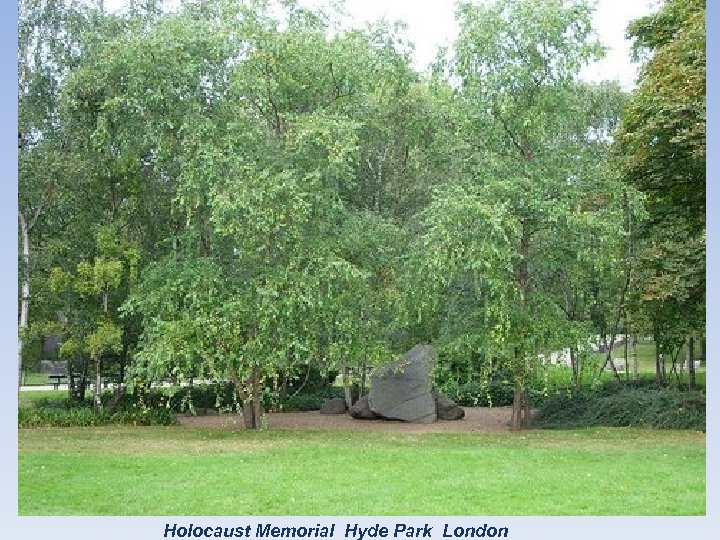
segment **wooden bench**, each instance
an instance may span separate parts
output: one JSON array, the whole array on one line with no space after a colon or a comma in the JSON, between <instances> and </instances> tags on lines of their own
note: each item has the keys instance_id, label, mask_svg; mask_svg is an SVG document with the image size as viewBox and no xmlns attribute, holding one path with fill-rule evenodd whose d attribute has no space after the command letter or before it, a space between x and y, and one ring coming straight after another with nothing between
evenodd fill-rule
<instances>
[{"instance_id":1,"label":"wooden bench","mask_svg":"<svg viewBox=\"0 0 720 540\"><path fill-rule=\"evenodd\" d=\"M66 375L62 374L50 374L52 375L48 375L48 378L52 380L51 384L53 384L54 390L58 390L59 389L59 385L66 381L62 380L66 379Z\"/></svg>"},{"instance_id":2,"label":"wooden bench","mask_svg":"<svg viewBox=\"0 0 720 540\"><path fill-rule=\"evenodd\" d=\"M67 361L45 360L40 360L39 372L44 375L49 379L55 390L59 390L59 385L65 381L67 377Z\"/></svg>"}]
</instances>

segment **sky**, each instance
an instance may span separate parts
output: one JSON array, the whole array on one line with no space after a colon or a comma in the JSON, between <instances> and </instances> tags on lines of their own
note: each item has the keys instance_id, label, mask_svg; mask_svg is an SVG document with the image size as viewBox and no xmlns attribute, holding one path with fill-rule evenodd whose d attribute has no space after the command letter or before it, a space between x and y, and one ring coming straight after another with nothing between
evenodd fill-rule
<instances>
[{"instance_id":1,"label":"sky","mask_svg":"<svg viewBox=\"0 0 720 540\"><path fill-rule=\"evenodd\" d=\"M457 36L458 28L454 19L454 0L346 0L346 10L356 22L377 20L384 17L390 20L399 19L408 24L408 36L415 45L415 68L423 71L433 60L439 46L451 45ZM630 62L630 42L625 39L625 29L630 21L653 11L659 0L598 0L594 20L594 27L602 43L608 48L606 56L603 60L587 67L581 75L586 81L618 80L625 89L633 89L638 67ZM300 0L305 5L323 5L322 0Z\"/></svg>"},{"instance_id":2,"label":"sky","mask_svg":"<svg viewBox=\"0 0 720 540\"><path fill-rule=\"evenodd\" d=\"M345 0L345 10L348 15L347 26L362 27L364 23L385 18L391 21L400 20L407 24L407 37L415 46L414 67L423 72L434 59L439 46L450 46L457 36L458 29L454 19L455 0ZM630 21L653 11L660 0L597 0L597 7L594 18L594 26L601 42L607 49L606 58L586 67L580 75L587 81L616 80L626 89L633 89L638 68L630 62L630 43L624 37L626 27ZM308 7L330 5L332 0L300 0L300 3ZM106 0L106 6L110 9L121 9L127 0Z\"/></svg>"}]
</instances>

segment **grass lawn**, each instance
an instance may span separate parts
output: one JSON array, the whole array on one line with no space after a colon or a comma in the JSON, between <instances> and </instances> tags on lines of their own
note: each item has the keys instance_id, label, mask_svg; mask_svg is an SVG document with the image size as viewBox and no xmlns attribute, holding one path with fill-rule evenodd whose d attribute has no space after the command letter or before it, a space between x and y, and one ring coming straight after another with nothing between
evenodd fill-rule
<instances>
[{"instance_id":1,"label":"grass lawn","mask_svg":"<svg viewBox=\"0 0 720 540\"><path fill-rule=\"evenodd\" d=\"M617 428L565 431L533 431L517 433L449 434L396 434L354 431L266 431L250 432L174 427L149 427L57 428L19 430L19 514L27 515L705 515L705 437L703 433Z\"/></svg>"},{"instance_id":2,"label":"grass lawn","mask_svg":"<svg viewBox=\"0 0 720 540\"><path fill-rule=\"evenodd\" d=\"M538 369L536 376L540 386L546 384L551 388L557 388L564 389L572 386L572 372L570 366L558 365L547 366L547 375L543 369ZM655 379L655 342L640 340L637 347L639 370L639 376L644 379ZM593 384L598 365L605 361L606 353L591 353L589 360L584 366L581 376L581 382L584 387ZM696 383L699 388L705 388L706 374L706 366L696 368ZM666 369L666 379L672 385L676 383L679 378L674 374L670 373L671 365L671 360L667 358ZM614 380L614 376L610 367L606 367L601 376L602 381ZM624 346L620 346L613 349L612 358L622 359L624 354ZM687 384L688 378L686 370L678 374L681 384ZM623 381L630 381L630 373L620 372L620 376ZM695 349L696 359L700 359L700 347L698 339ZM682 361L685 357L686 345L682 349L679 357ZM629 359L629 369L631 369L631 359ZM678 373L680 368L678 364Z\"/></svg>"},{"instance_id":3,"label":"grass lawn","mask_svg":"<svg viewBox=\"0 0 720 540\"><path fill-rule=\"evenodd\" d=\"M43 390L23 391L19 393L18 402L19 407L27 407L32 406L37 401L49 398L53 398L60 399L65 398L69 395L67 390Z\"/></svg>"},{"instance_id":4,"label":"grass lawn","mask_svg":"<svg viewBox=\"0 0 720 540\"><path fill-rule=\"evenodd\" d=\"M38 373L32 372L25 372L22 381L24 385L40 385L51 384L52 381L49 378L47 374Z\"/></svg>"}]
</instances>

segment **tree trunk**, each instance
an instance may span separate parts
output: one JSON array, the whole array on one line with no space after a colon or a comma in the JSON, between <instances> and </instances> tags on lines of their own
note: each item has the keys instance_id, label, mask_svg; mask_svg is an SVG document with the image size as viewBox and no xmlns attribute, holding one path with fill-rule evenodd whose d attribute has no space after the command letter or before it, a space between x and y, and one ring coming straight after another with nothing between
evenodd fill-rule
<instances>
[{"instance_id":1,"label":"tree trunk","mask_svg":"<svg viewBox=\"0 0 720 540\"><path fill-rule=\"evenodd\" d=\"M366 368L365 364L362 364L360 368L361 370L361 380L359 393L359 397L361 397L365 395L366 389L366 378L367 380Z\"/></svg>"},{"instance_id":2,"label":"tree trunk","mask_svg":"<svg viewBox=\"0 0 720 540\"><path fill-rule=\"evenodd\" d=\"M86 371L87 363L83 360L79 360L76 358L73 360L69 360L68 363L67 373L68 377L68 392L70 400L75 403L82 403L85 397L86 379L87 372ZM77 362L81 362L81 364L77 364Z\"/></svg>"},{"instance_id":3,"label":"tree trunk","mask_svg":"<svg viewBox=\"0 0 720 540\"><path fill-rule=\"evenodd\" d=\"M531 421L531 415L529 391L526 387L526 389L515 389L511 422L511 428L514 430L526 429L530 427Z\"/></svg>"},{"instance_id":4,"label":"tree trunk","mask_svg":"<svg viewBox=\"0 0 720 540\"><path fill-rule=\"evenodd\" d=\"M706 338L701 339L701 364L702 366L706 366Z\"/></svg>"},{"instance_id":5,"label":"tree trunk","mask_svg":"<svg viewBox=\"0 0 720 540\"><path fill-rule=\"evenodd\" d=\"M242 401L243 414L243 418L244 424L245 429L254 429L257 427L255 419L253 404L248 395L243 391L242 394L244 398Z\"/></svg>"},{"instance_id":6,"label":"tree trunk","mask_svg":"<svg viewBox=\"0 0 720 540\"><path fill-rule=\"evenodd\" d=\"M230 379L235 387L235 391L238 399L242 404L243 421L245 429L252 429L256 428L254 409L251 397L246 390L246 388L236 372L232 371L230 374Z\"/></svg>"},{"instance_id":7,"label":"tree trunk","mask_svg":"<svg viewBox=\"0 0 720 540\"><path fill-rule=\"evenodd\" d=\"M637 381L638 375L638 366L637 343L637 334L633 334L632 337L632 381Z\"/></svg>"},{"instance_id":8,"label":"tree trunk","mask_svg":"<svg viewBox=\"0 0 720 540\"><path fill-rule=\"evenodd\" d=\"M696 385L695 369L694 360L694 337L690 336L688 340L688 351L687 355L688 363L688 385L690 390L695 389Z\"/></svg>"},{"instance_id":9,"label":"tree trunk","mask_svg":"<svg viewBox=\"0 0 720 540\"><path fill-rule=\"evenodd\" d=\"M517 388L514 391L513 406L511 420L511 430L519 430L521 427L521 417L522 403L523 391Z\"/></svg>"},{"instance_id":10,"label":"tree trunk","mask_svg":"<svg viewBox=\"0 0 720 540\"><path fill-rule=\"evenodd\" d=\"M30 255L29 232L22 212L18 212L21 232L22 252L22 272L21 299L19 323L18 358L18 391L20 390L22 379L22 364L23 342L23 335L28 325L30 294Z\"/></svg>"},{"instance_id":11,"label":"tree trunk","mask_svg":"<svg viewBox=\"0 0 720 540\"><path fill-rule=\"evenodd\" d=\"M579 359L576 351L574 347L570 347L570 358L572 373L572 384L575 389L579 388L580 384L580 372Z\"/></svg>"},{"instance_id":12,"label":"tree trunk","mask_svg":"<svg viewBox=\"0 0 720 540\"><path fill-rule=\"evenodd\" d=\"M523 392L522 401L522 409L523 415L521 423L524 429L528 429L531 424L531 419L530 396L529 389L526 388Z\"/></svg>"},{"instance_id":13,"label":"tree trunk","mask_svg":"<svg viewBox=\"0 0 720 540\"><path fill-rule=\"evenodd\" d=\"M662 376L662 381L665 382L667 378L666 361L664 354L665 353L661 353L659 357L660 359L661 372Z\"/></svg>"},{"instance_id":14,"label":"tree trunk","mask_svg":"<svg viewBox=\"0 0 720 540\"><path fill-rule=\"evenodd\" d=\"M630 376L629 361L629 340L627 332L627 328L625 331L624 344L624 364L625 376L627 382Z\"/></svg>"},{"instance_id":15,"label":"tree trunk","mask_svg":"<svg viewBox=\"0 0 720 540\"><path fill-rule=\"evenodd\" d=\"M252 406L254 422L254 427L257 428L261 427L262 401L262 384L258 366L254 366L251 383L252 393Z\"/></svg>"},{"instance_id":16,"label":"tree trunk","mask_svg":"<svg viewBox=\"0 0 720 540\"><path fill-rule=\"evenodd\" d=\"M73 372L71 368L71 361L68 361L67 377L68 379L68 399L72 402L75 398L75 387L76 381Z\"/></svg>"},{"instance_id":17,"label":"tree trunk","mask_svg":"<svg viewBox=\"0 0 720 540\"><path fill-rule=\"evenodd\" d=\"M527 426L529 422L529 417L522 419L523 411L529 411L529 394L526 387L527 371L526 373L524 351L518 347L515 352L515 359L517 363L516 370L516 386L514 394L512 418L511 421L512 429L520 429ZM527 297L530 291L529 268L530 234L527 223L523 222L522 226L523 230L520 242L520 252L521 258L516 271L516 280L520 296L521 305L525 308L527 301Z\"/></svg>"},{"instance_id":18,"label":"tree trunk","mask_svg":"<svg viewBox=\"0 0 720 540\"><path fill-rule=\"evenodd\" d=\"M654 335L655 355L656 379L658 383L662 383L664 381L662 365L661 364L661 357L658 336L657 330Z\"/></svg>"},{"instance_id":19,"label":"tree trunk","mask_svg":"<svg viewBox=\"0 0 720 540\"><path fill-rule=\"evenodd\" d=\"M125 370L127 356L127 348L123 354L119 361L119 368L117 382L116 392L120 390L124 384Z\"/></svg>"},{"instance_id":20,"label":"tree trunk","mask_svg":"<svg viewBox=\"0 0 720 540\"><path fill-rule=\"evenodd\" d=\"M349 370L346 366L343 370L343 386L346 405L347 409L353 406L352 390L349 381Z\"/></svg>"},{"instance_id":21,"label":"tree trunk","mask_svg":"<svg viewBox=\"0 0 720 540\"><path fill-rule=\"evenodd\" d=\"M102 411L101 392L101 360L99 357L95 362L96 375L95 382L93 400L94 406L97 411Z\"/></svg>"}]
</instances>

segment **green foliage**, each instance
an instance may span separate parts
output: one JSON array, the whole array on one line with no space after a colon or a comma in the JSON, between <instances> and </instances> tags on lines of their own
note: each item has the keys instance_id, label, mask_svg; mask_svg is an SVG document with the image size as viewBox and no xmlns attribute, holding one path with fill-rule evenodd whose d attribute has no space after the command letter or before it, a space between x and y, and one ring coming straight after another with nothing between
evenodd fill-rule
<instances>
[{"instance_id":1,"label":"green foliage","mask_svg":"<svg viewBox=\"0 0 720 540\"><path fill-rule=\"evenodd\" d=\"M103 353L113 352L117 353L121 352L122 346L122 329L110 322L102 321L94 331L85 338L86 344L86 349L91 358L99 358Z\"/></svg>"},{"instance_id":2,"label":"green foliage","mask_svg":"<svg viewBox=\"0 0 720 540\"><path fill-rule=\"evenodd\" d=\"M615 146L624 180L639 189L645 196L649 217L638 228L638 269L631 306L636 323L655 333L665 352L669 352L690 334L705 335L705 262L706 240L705 225L706 89L705 2L701 0L667 0L656 13L633 22L628 29L629 36L635 39L636 52L647 53L637 89L623 115Z\"/></svg>"},{"instance_id":3,"label":"green foliage","mask_svg":"<svg viewBox=\"0 0 720 540\"><path fill-rule=\"evenodd\" d=\"M460 33L449 69L461 82L456 101L463 111L456 134L465 147L458 180L438 190L421 216L420 231L409 266L411 299L408 315L417 317L419 333L455 359L482 359L475 370L484 376L492 360L510 370L516 390L526 391L538 366L538 355L568 347L578 348L596 331L606 332L605 318L622 290L624 265L605 254L616 252L622 241L625 210L622 186L615 172L607 164L609 139L624 98L617 85L587 85L577 81L581 66L602 54L590 25L592 9L587 2L504 2L485 5L462 3L457 10ZM484 138L479 145L475 139L481 131Z\"/></svg>"},{"instance_id":4,"label":"green foliage","mask_svg":"<svg viewBox=\"0 0 720 540\"><path fill-rule=\"evenodd\" d=\"M173 413L165 409L146 408L124 409L116 412L98 411L91 407L37 407L18 408L18 428L54 427L83 427L107 425L132 425L137 426L170 425L175 423L175 418Z\"/></svg>"},{"instance_id":5,"label":"green foliage","mask_svg":"<svg viewBox=\"0 0 720 540\"><path fill-rule=\"evenodd\" d=\"M194 413L198 410L212 409L218 411L237 412L238 407L233 385L229 383L218 383L208 384L197 384L190 386L163 388L152 388L123 395L122 407L126 409L133 407L144 407L152 409L165 409L173 413Z\"/></svg>"},{"instance_id":6,"label":"green foliage","mask_svg":"<svg viewBox=\"0 0 720 540\"><path fill-rule=\"evenodd\" d=\"M143 390L137 388L135 392L124 395L120 403L121 410L132 410L136 407L154 409L164 409L175 414L203 414L209 411L221 413L236 413L240 411L242 403L238 402L234 384L230 382L215 382L165 388L150 388ZM302 374L295 381L295 385L285 389L284 395L277 389L267 386L263 390L263 402L268 410L284 412L318 410L327 398L344 396L342 388L332 386L328 381L328 377L323 376L314 368L312 374L301 388L294 388L304 381ZM66 405L67 400L51 400L37 402L37 407L57 407ZM103 404L109 406L112 394L103 394Z\"/></svg>"},{"instance_id":7,"label":"green foliage","mask_svg":"<svg viewBox=\"0 0 720 540\"><path fill-rule=\"evenodd\" d=\"M648 387L637 388L627 387L620 388L605 387L599 392L586 391L567 396L559 395L546 399L540 408L534 422L537 427L560 429L596 426L643 426L668 429L682 429L705 430L706 408L706 401L704 393L696 392L683 392L667 388Z\"/></svg>"},{"instance_id":8,"label":"green foliage","mask_svg":"<svg viewBox=\"0 0 720 540\"><path fill-rule=\"evenodd\" d=\"M313 411L318 411L327 399L345 396L341 387L332 387L322 391L311 393L304 393L289 397L287 400L278 404L275 410L278 412L290 412Z\"/></svg>"},{"instance_id":9,"label":"green foliage","mask_svg":"<svg viewBox=\"0 0 720 540\"><path fill-rule=\"evenodd\" d=\"M476 407L498 407L510 405L513 401L514 386L511 374L496 373L484 380L461 383L454 381L449 381L439 386L440 391L461 406Z\"/></svg>"},{"instance_id":10,"label":"green foliage","mask_svg":"<svg viewBox=\"0 0 720 540\"><path fill-rule=\"evenodd\" d=\"M302 379L309 365L322 374L372 368L419 342L432 342L439 352L438 379L465 403L506 402L509 380L517 392L562 393L563 383L541 369L539 356L571 346L582 364L574 374L581 379L592 365L585 346L590 336L629 327L658 334L663 350L672 351L689 332L702 333L704 269L704 167L704 10L697 0L669 0L659 13L632 25L638 48L654 53L631 100L613 83L587 84L578 79L581 68L603 53L591 29L592 3L582 0L502 0L492 3L458 3L459 36L450 57L440 58L429 78L415 72L401 27L379 21L362 30L341 30L334 23L339 11L301 8L296 2L185 2L168 12L160 1L134 2L119 14L74 1L21 0L19 106L22 337L26 362L36 361L40 337L60 336L60 356L75 374L108 369L128 374L130 395L156 380L230 380L234 387L181 390L164 397L165 409L236 407L251 394L272 407L308 407L327 390L308 388L293 398L287 381ZM607 151L614 137L619 153Z\"/></svg>"}]
</instances>

